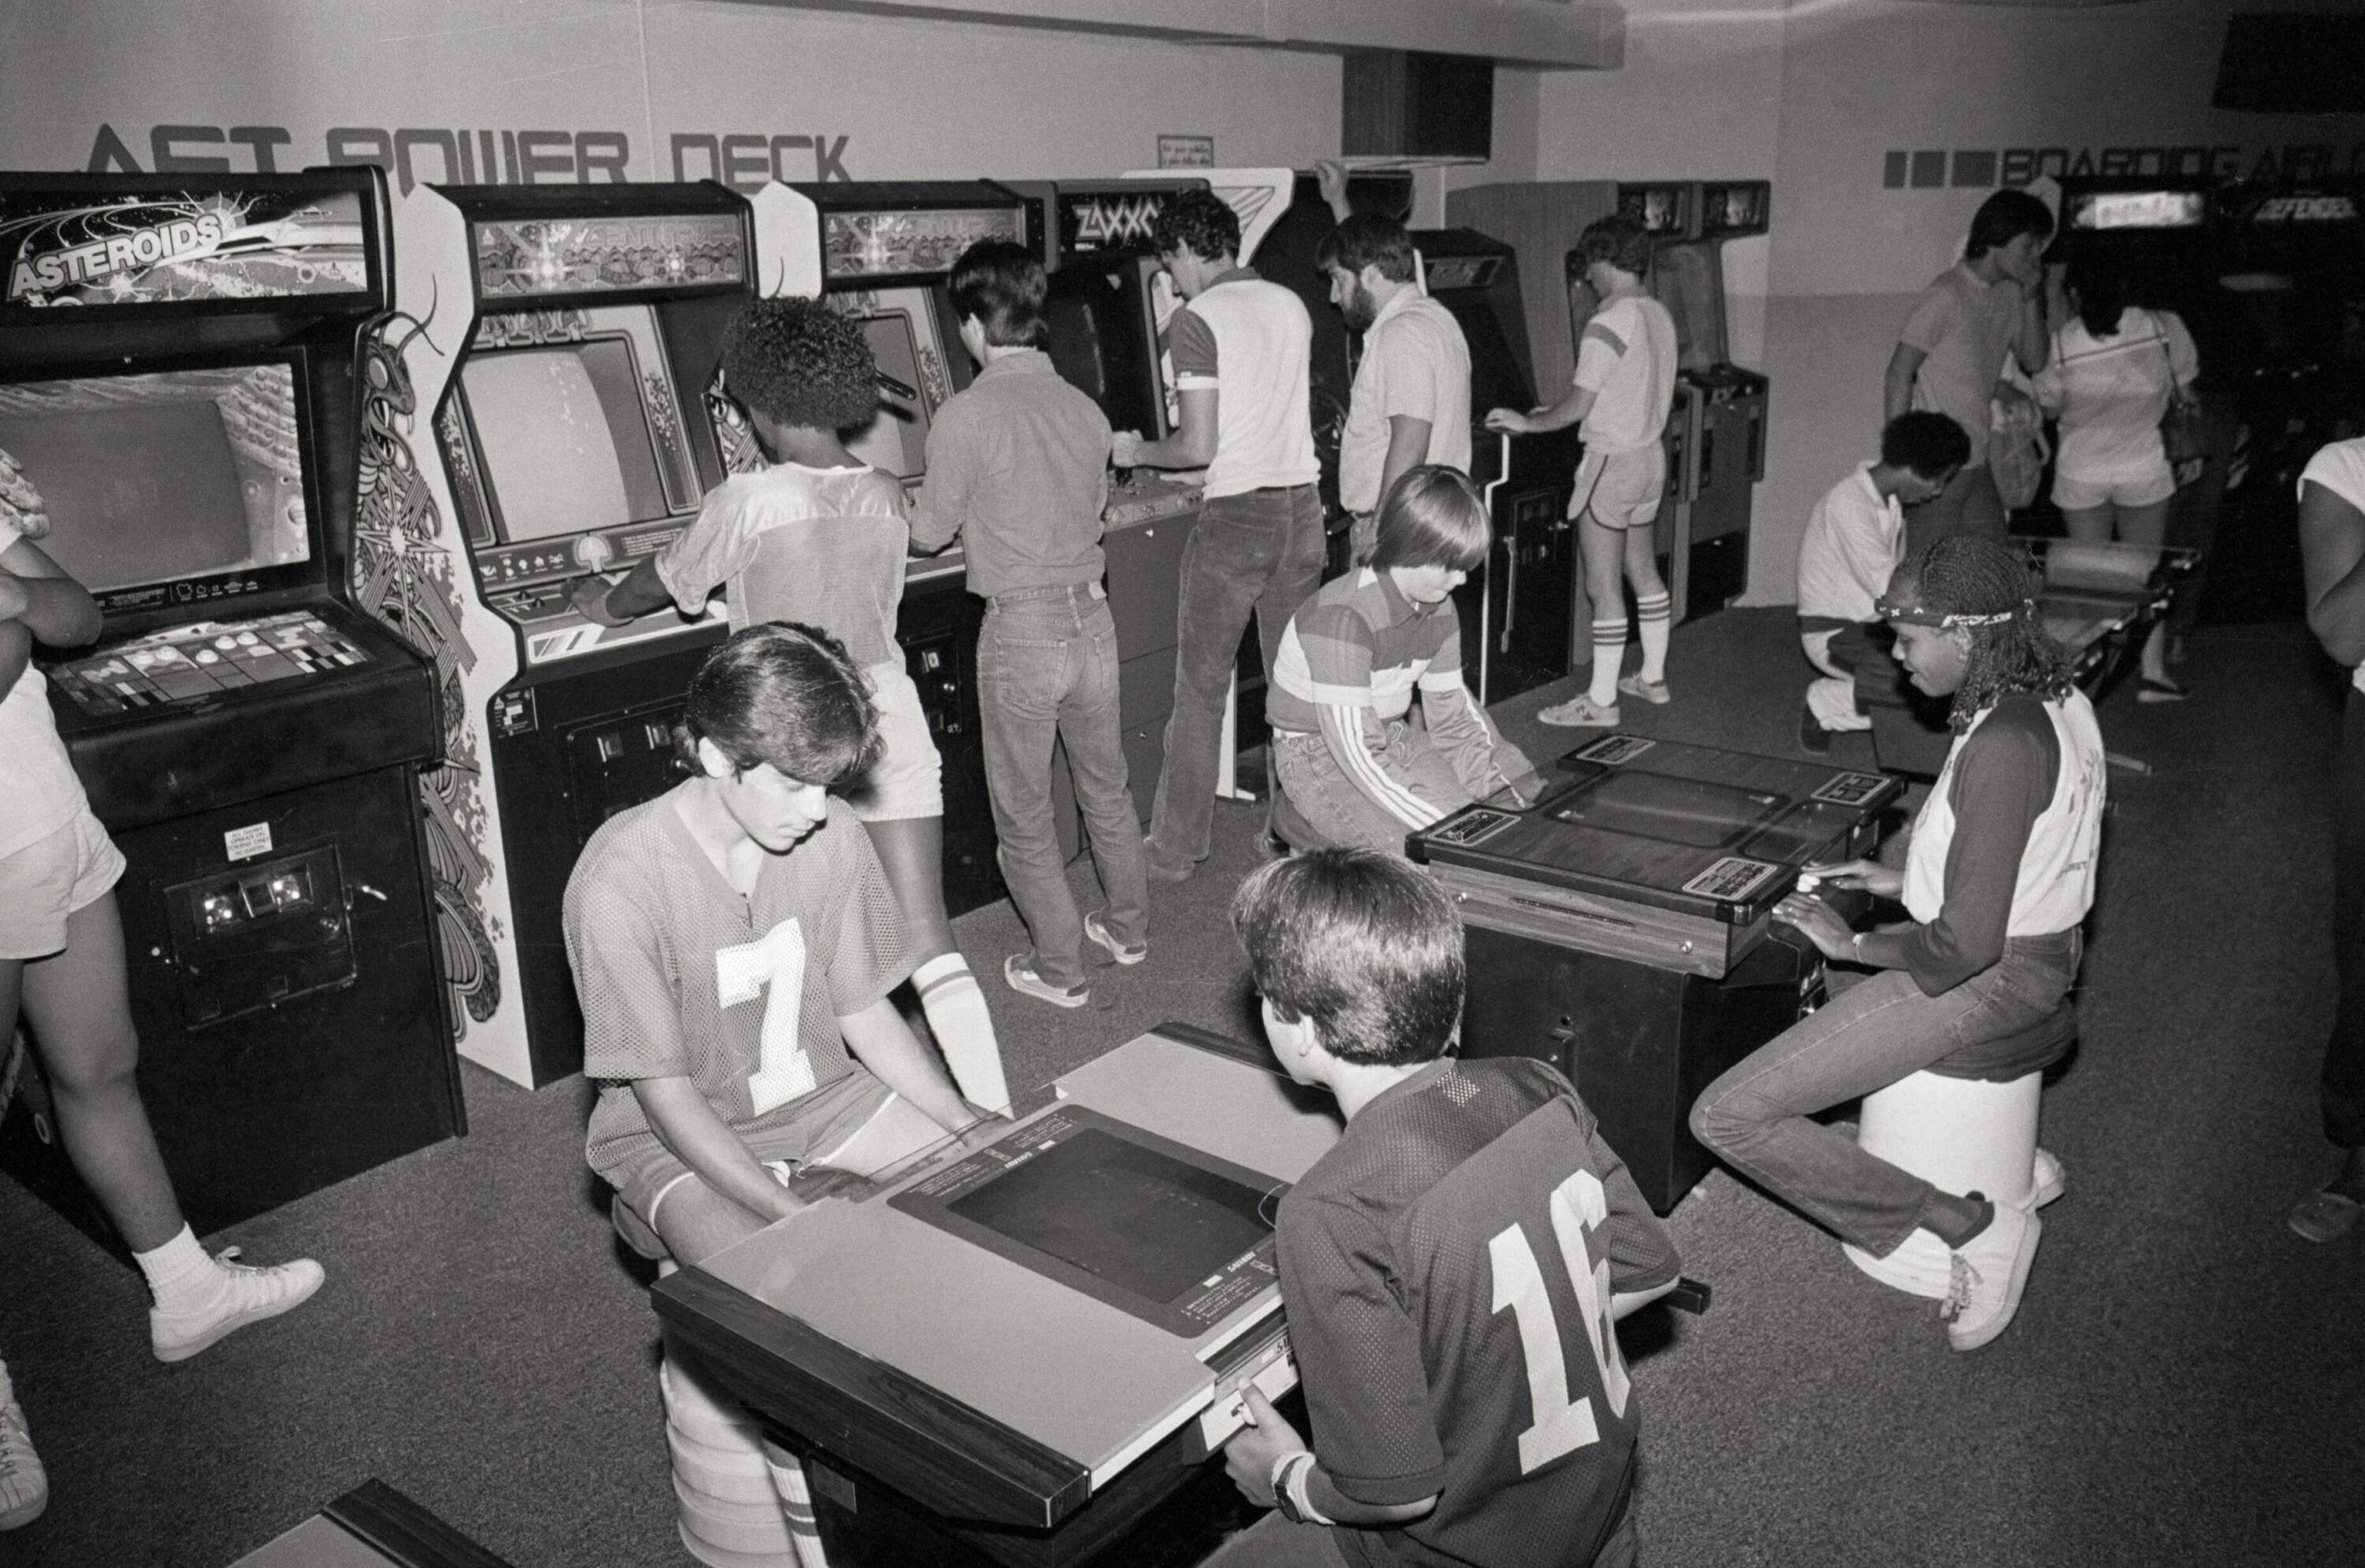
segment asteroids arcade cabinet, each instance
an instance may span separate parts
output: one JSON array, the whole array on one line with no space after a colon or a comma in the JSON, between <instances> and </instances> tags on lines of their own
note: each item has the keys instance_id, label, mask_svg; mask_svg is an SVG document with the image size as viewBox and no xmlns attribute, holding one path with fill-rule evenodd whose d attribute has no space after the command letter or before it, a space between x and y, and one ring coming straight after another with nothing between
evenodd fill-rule
<instances>
[{"instance_id":1,"label":"asteroids arcade cabinet","mask_svg":"<svg viewBox=\"0 0 2365 1568\"><path fill-rule=\"evenodd\" d=\"M442 1008L416 778L442 744L433 671L414 650L344 602L356 494L356 360L361 334L389 299L387 196L375 169L217 179L68 174L0 174L0 442L44 495L51 531L39 546L94 593L105 615L99 645L45 664L53 714L94 807L129 862L118 888L143 1099L180 1198L196 1231L212 1231L462 1130L465 1115ZM0 1137L9 1167L102 1239L112 1235L64 1161L37 1085Z\"/></svg>"},{"instance_id":2,"label":"asteroids arcade cabinet","mask_svg":"<svg viewBox=\"0 0 2365 1568\"><path fill-rule=\"evenodd\" d=\"M447 765L427 781L436 898L460 1054L518 1082L536 1087L580 1068L581 1024L562 941L563 890L581 846L611 814L660 794L679 779L669 730L694 669L728 627L719 600L693 621L667 610L615 630L589 623L569 607L570 591L588 573L626 568L683 532L726 469L709 401L725 324L756 290L749 204L718 185L619 185L593 186L420 186L402 203L395 314L376 334L365 415L375 487L365 493L354 580L358 600L431 650L447 694Z\"/></svg>"}]
</instances>

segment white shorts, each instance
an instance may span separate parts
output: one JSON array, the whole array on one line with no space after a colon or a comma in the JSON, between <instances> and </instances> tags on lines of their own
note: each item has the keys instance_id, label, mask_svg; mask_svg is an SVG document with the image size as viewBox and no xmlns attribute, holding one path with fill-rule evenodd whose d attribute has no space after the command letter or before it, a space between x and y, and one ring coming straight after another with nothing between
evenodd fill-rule
<instances>
[{"instance_id":1,"label":"white shorts","mask_svg":"<svg viewBox=\"0 0 2365 1568\"><path fill-rule=\"evenodd\" d=\"M2171 498L2177 487L2172 471L2164 465L2156 473L2135 478L2076 479L2057 472L2051 494L2054 504L2063 510L2090 510L2107 505L2124 509L2148 507Z\"/></svg>"},{"instance_id":2,"label":"white shorts","mask_svg":"<svg viewBox=\"0 0 2365 1568\"><path fill-rule=\"evenodd\" d=\"M859 785L846 791L846 799L859 819L867 822L940 817L944 812L940 761L915 686L900 659L866 667L879 717L882 751Z\"/></svg>"},{"instance_id":3,"label":"white shorts","mask_svg":"<svg viewBox=\"0 0 2365 1568\"><path fill-rule=\"evenodd\" d=\"M1588 449L1579 464L1568 512L1572 519L1588 511L1600 524L1618 531L1653 525L1658 514L1666 478L1665 448L1655 442L1647 447L1619 453L1600 453Z\"/></svg>"},{"instance_id":4,"label":"white shorts","mask_svg":"<svg viewBox=\"0 0 2365 1568\"><path fill-rule=\"evenodd\" d=\"M0 858L0 960L38 958L62 951L67 945L67 917L100 899L113 888L126 868L126 860L85 802L73 820L44 837Z\"/></svg>"}]
</instances>

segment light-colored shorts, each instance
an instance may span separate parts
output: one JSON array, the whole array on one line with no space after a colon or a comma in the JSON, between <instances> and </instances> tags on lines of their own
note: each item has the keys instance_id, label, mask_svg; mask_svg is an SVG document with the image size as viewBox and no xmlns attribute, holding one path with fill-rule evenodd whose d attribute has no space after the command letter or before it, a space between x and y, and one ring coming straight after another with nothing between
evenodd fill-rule
<instances>
[{"instance_id":1,"label":"light-colored shorts","mask_svg":"<svg viewBox=\"0 0 2365 1568\"><path fill-rule=\"evenodd\" d=\"M67 943L67 919L111 890L126 868L125 859L85 801L74 819L40 839L0 858L0 959L32 959L62 951Z\"/></svg>"},{"instance_id":2,"label":"light-colored shorts","mask_svg":"<svg viewBox=\"0 0 2365 1568\"><path fill-rule=\"evenodd\" d=\"M940 817L944 812L940 761L917 690L901 659L867 667L864 673L871 681L882 743L881 754L857 789L847 791L846 799L859 819L865 822Z\"/></svg>"},{"instance_id":3,"label":"light-colored shorts","mask_svg":"<svg viewBox=\"0 0 2365 1568\"><path fill-rule=\"evenodd\" d=\"M1649 526L1656 521L1666 480L1666 456L1664 445L1655 442L1646 447L1620 453L1586 452L1577 468L1568 514L1572 518L1589 511L1596 521L1608 528L1623 530Z\"/></svg>"},{"instance_id":4,"label":"light-colored shorts","mask_svg":"<svg viewBox=\"0 0 2365 1568\"><path fill-rule=\"evenodd\" d=\"M797 1101L795 1116L787 1123L750 1131L733 1130L756 1160L769 1167L785 1166L790 1173L809 1166L825 1166L891 1107L904 1103L875 1076L858 1068ZM694 1172L654 1136L633 1151L596 1170L623 1201L653 1226L665 1195L685 1180L697 1180ZM629 1084L603 1092L631 1093Z\"/></svg>"},{"instance_id":5,"label":"light-colored shorts","mask_svg":"<svg viewBox=\"0 0 2365 1568\"><path fill-rule=\"evenodd\" d=\"M2164 463L2155 473L2135 478L2077 479L2057 473L2050 496L2055 505L2064 510L2094 510L2105 505L2126 509L2154 506L2171 498L2177 487L2172 472Z\"/></svg>"}]
</instances>

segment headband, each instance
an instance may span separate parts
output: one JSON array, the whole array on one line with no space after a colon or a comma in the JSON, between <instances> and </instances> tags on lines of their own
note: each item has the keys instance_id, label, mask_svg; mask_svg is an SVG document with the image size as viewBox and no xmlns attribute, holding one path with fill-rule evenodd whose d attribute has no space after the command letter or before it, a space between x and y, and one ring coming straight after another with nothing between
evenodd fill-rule
<instances>
[{"instance_id":1,"label":"headband","mask_svg":"<svg viewBox=\"0 0 2365 1568\"><path fill-rule=\"evenodd\" d=\"M2034 599L2024 599L2015 610L1988 613L1951 612L1939 611L1915 605L1898 605L1884 595L1875 605L1876 610L1888 621L1948 629L2007 623L2024 612L2033 613L2035 608Z\"/></svg>"}]
</instances>

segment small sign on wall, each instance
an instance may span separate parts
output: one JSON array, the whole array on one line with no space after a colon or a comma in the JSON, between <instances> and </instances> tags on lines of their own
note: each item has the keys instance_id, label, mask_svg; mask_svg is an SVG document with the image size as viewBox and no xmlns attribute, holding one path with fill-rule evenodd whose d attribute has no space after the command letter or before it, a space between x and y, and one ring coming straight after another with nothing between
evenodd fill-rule
<instances>
[{"instance_id":1,"label":"small sign on wall","mask_svg":"<svg viewBox=\"0 0 2365 1568\"><path fill-rule=\"evenodd\" d=\"M1164 169L1212 168L1216 166L1214 136L1161 134L1158 136L1158 167Z\"/></svg>"}]
</instances>

